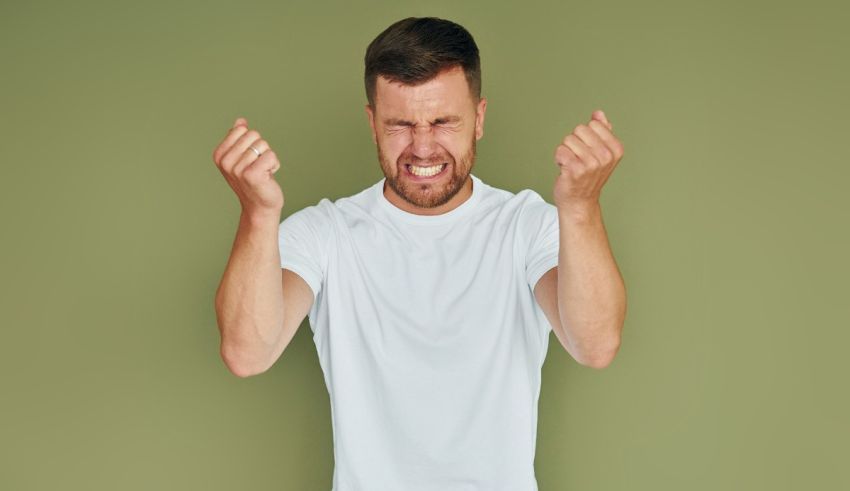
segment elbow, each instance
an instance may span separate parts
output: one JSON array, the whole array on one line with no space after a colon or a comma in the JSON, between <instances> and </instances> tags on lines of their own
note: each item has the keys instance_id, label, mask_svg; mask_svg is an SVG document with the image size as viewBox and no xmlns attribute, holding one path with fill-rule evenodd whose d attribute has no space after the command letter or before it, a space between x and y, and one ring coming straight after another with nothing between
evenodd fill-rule
<instances>
[{"instance_id":1,"label":"elbow","mask_svg":"<svg viewBox=\"0 0 850 491\"><path fill-rule=\"evenodd\" d=\"M582 365L599 370L606 368L612 363L620 347L620 338L618 335L616 338L608 343L604 347L600 347L584 354L579 360Z\"/></svg>"},{"instance_id":2,"label":"elbow","mask_svg":"<svg viewBox=\"0 0 850 491\"><path fill-rule=\"evenodd\" d=\"M609 366L613 360L614 356L612 355L605 357L598 357L584 360L581 364L587 367L592 368L599 370L603 369Z\"/></svg>"},{"instance_id":3,"label":"elbow","mask_svg":"<svg viewBox=\"0 0 850 491\"><path fill-rule=\"evenodd\" d=\"M245 365L238 365L226 362L225 363L227 367L230 372L240 378L245 378L253 376L258 375L265 372L265 370L259 370L249 366Z\"/></svg>"},{"instance_id":4,"label":"elbow","mask_svg":"<svg viewBox=\"0 0 850 491\"><path fill-rule=\"evenodd\" d=\"M613 361L621 345L622 330L624 325L625 316L623 312L617 321L607 330L608 334L594 343L586 350L582 350L584 355L580 361L581 365L596 369L602 369L608 367Z\"/></svg>"},{"instance_id":5,"label":"elbow","mask_svg":"<svg viewBox=\"0 0 850 491\"><path fill-rule=\"evenodd\" d=\"M267 364L262 364L252 360L248 359L235 349L223 343L222 344L220 354L225 365L230 372L240 378L245 378L261 374L267 371L271 367Z\"/></svg>"}]
</instances>

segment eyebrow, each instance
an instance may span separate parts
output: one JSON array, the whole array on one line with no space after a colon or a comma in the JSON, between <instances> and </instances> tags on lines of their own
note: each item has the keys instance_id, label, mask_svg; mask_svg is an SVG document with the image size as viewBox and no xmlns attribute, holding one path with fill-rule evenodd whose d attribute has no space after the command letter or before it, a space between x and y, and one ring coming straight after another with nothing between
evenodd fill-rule
<instances>
[{"instance_id":1,"label":"eyebrow","mask_svg":"<svg viewBox=\"0 0 850 491\"><path fill-rule=\"evenodd\" d=\"M414 126L414 123L409 121L397 118L389 118L384 120L384 125L395 126ZM431 122L435 124L450 123L459 122L461 118L456 115L448 115L437 118Z\"/></svg>"}]
</instances>

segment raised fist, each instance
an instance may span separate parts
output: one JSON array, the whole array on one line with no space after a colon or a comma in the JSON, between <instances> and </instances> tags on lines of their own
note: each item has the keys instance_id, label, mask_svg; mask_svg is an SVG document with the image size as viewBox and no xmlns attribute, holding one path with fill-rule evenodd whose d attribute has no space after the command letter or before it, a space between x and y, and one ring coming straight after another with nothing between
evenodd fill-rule
<instances>
[{"instance_id":1,"label":"raised fist","mask_svg":"<svg viewBox=\"0 0 850 491\"><path fill-rule=\"evenodd\" d=\"M214 162L238 197L244 213L253 214L279 214L284 204L284 196L281 188L274 178L274 174L280 167L279 160L267 143L256 130L248 129L246 119L239 117L222 141L215 149L213 153Z\"/></svg>"},{"instance_id":2,"label":"raised fist","mask_svg":"<svg viewBox=\"0 0 850 491\"><path fill-rule=\"evenodd\" d=\"M557 147L555 153L555 162L560 170L553 190L555 205L560 209L581 209L598 204L602 188L624 154L623 143L612 133L613 127L602 110L593 111L589 124L579 124Z\"/></svg>"}]
</instances>

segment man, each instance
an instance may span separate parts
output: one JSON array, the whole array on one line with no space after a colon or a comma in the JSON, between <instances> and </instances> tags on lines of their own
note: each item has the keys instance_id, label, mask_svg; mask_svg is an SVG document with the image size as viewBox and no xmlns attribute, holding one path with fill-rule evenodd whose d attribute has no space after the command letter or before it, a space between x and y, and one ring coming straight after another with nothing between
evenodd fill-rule
<instances>
[{"instance_id":1,"label":"man","mask_svg":"<svg viewBox=\"0 0 850 491\"><path fill-rule=\"evenodd\" d=\"M330 396L335 456L333 491L438 490L536 491L534 466L540 371L547 351L550 329L579 364L600 368L609 364L618 350L626 303L623 282L608 245L598 200L603 185L624 151L602 111L595 111L588 125L580 125L558 145L554 158L559 168L552 206L531 189L515 193L492 187L471 173L477 142L483 135L486 100L480 96L481 78L477 45L465 28L440 18L408 18L392 24L369 45L365 57L366 111L384 178L357 194L300 209L278 224L284 198L273 176L281 164L266 142L239 117L212 156L242 203L242 213L233 250L216 297L222 357L231 371L240 377L262 373L276 361L307 314Z\"/></svg>"}]
</instances>

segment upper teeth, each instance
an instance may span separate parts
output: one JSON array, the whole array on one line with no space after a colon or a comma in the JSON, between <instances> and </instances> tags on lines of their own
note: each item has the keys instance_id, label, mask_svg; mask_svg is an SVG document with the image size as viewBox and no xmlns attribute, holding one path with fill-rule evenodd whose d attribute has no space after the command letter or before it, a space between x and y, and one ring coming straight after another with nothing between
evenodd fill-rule
<instances>
[{"instance_id":1,"label":"upper teeth","mask_svg":"<svg viewBox=\"0 0 850 491\"><path fill-rule=\"evenodd\" d=\"M433 165L435 166L424 167L413 165L409 165L410 170L412 174L419 176L431 176L435 175L440 172L445 164Z\"/></svg>"}]
</instances>

